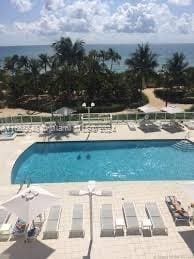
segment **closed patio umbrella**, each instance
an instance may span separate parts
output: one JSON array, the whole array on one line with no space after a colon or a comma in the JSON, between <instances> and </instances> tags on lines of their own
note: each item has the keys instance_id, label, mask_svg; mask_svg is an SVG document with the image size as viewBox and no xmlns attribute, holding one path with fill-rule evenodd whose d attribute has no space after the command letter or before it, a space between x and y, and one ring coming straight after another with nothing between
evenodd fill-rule
<instances>
[{"instance_id":1,"label":"closed patio umbrella","mask_svg":"<svg viewBox=\"0 0 194 259\"><path fill-rule=\"evenodd\" d=\"M59 115L66 116L71 114L77 111L75 111L75 110L68 107L63 107L57 110L52 114L57 115Z\"/></svg>"},{"instance_id":2,"label":"closed patio umbrella","mask_svg":"<svg viewBox=\"0 0 194 259\"><path fill-rule=\"evenodd\" d=\"M8 211L15 214L15 215L23 220L27 223L29 223L33 221L37 216L43 212L48 208L55 205L59 205L60 203L60 198L52 194L46 190L40 187L34 186L25 189L18 194L14 196L8 200L0 204L3 207Z\"/></svg>"},{"instance_id":3,"label":"closed patio umbrella","mask_svg":"<svg viewBox=\"0 0 194 259\"><path fill-rule=\"evenodd\" d=\"M153 106L149 105L143 105L145 106L138 107L138 110L143 112L146 113L154 113L159 112L159 109Z\"/></svg>"}]
</instances>

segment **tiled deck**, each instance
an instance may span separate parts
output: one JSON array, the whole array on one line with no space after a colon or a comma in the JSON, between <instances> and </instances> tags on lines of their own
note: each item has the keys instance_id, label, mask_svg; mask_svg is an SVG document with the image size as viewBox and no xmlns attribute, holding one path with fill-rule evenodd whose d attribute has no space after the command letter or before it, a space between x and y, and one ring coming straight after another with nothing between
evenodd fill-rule
<instances>
[{"instance_id":1,"label":"tiled deck","mask_svg":"<svg viewBox=\"0 0 194 259\"><path fill-rule=\"evenodd\" d=\"M86 183L72 183L43 185L43 187L63 198L63 208L61 217L59 238L56 240L42 240L42 235L39 236L38 241L25 245L23 240L3 242L0 242L0 259L43 259L50 258L57 259L61 258L70 259L86 258L97 259L105 259L109 258L113 259L146 258L193 258L194 246L194 227L175 227L173 220L164 201L165 195L173 194L178 196L185 206L186 209L190 202L181 189L181 182L115 182L97 183L97 189L113 190L113 197L94 197L93 204L94 239L91 250L90 257L87 257L90 238L89 231L89 208L88 197L72 197L68 195L68 191L74 189L82 189L86 187ZM161 211L169 231L168 236L147 237L137 236L129 236L110 238L100 238L100 207L102 203L109 203L113 204L113 210L114 218L122 216L121 206L124 201L135 201L139 222L146 217L144 205L148 201L156 201ZM16 194L19 187L10 185L11 171L15 161L20 154L33 143L37 141L46 141L35 134L22 137L17 137L14 141L0 142L0 155L1 159L0 166L0 202ZM135 131L129 131L127 125L116 125L117 133L90 133L92 134L81 133L77 135L72 134L61 136L54 136L49 141L86 140L111 140L150 139L181 139L185 138L186 132L171 134L164 131L153 133L144 133L138 129ZM68 239L68 232L71 226L71 217L73 204L77 202L83 203L84 207L84 219L85 239ZM194 131L190 133L191 139L194 139ZM10 222L15 222L15 217L11 217Z\"/></svg>"},{"instance_id":2,"label":"tiled deck","mask_svg":"<svg viewBox=\"0 0 194 259\"><path fill-rule=\"evenodd\" d=\"M63 208L60 223L59 239L55 240L42 240L42 234L39 236L38 241L28 244L24 244L23 240L2 242L0 244L0 258L13 259L44 259L48 258L59 259L63 258L68 259L80 259L89 258L93 259L106 258L117 259L142 258L193 258L194 246L194 229L192 226L176 227L164 201L165 195L173 194L177 195L183 203L186 209L190 202L181 189L181 183L177 182L109 182L105 183L97 183L97 189L113 190L113 197L94 197L93 202L94 241L92 245L90 257L86 257L88 252L90 238L89 227L89 205L87 196L77 197L72 197L68 195L68 191L74 189L84 189L87 183L61 184L44 185L45 188L55 194L60 195L63 199ZM124 201L134 201L136 206L137 214L139 222L146 217L145 208L145 202L152 201L156 201L160 209L166 225L168 228L168 236L155 236L151 237L135 236L114 237L104 238L100 238L100 208L102 203L111 203L113 206L113 217L121 217L122 213L121 206ZM82 203L84 206L84 221L85 237L82 239L69 239L68 235L71 224L72 207L74 203ZM18 186L0 187L0 199L4 200L16 193ZM14 222L13 217L9 220Z\"/></svg>"}]
</instances>

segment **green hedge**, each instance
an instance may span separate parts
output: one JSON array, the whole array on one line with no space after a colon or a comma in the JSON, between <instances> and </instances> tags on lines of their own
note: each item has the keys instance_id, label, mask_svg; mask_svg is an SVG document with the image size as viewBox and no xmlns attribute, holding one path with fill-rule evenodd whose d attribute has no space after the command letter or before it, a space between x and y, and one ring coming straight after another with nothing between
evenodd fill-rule
<instances>
[{"instance_id":1,"label":"green hedge","mask_svg":"<svg viewBox=\"0 0 194 259\"><path fill-rule=\"evenodd\" d=\"M194 96L185 96L185 93L183 91L179 90L173 90L172 92L168 92L168 101L174 103L190 104L194 104ZM156 97L161 99L165 101L166 101L167 93L167 89L156 89L155 88L154 93Z\"/></svg>"}]
</instances>

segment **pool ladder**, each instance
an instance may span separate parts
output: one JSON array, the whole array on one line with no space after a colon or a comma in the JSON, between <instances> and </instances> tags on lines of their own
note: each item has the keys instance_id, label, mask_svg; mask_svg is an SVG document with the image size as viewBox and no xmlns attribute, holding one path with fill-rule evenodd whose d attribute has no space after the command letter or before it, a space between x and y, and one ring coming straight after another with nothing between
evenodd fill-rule
<instances>
[{"instance_id":1,"label":"pool ladder","mask_svg":"<svg viewBox=\"0 0 194 259\"><path fill-rule=\"evenodd\" d=\"M179 150L186 152L190 152L194 151L194 144L191 142L187 140L180 140L182 141L178 142L172 146L176 149Z\"/></svg>"}]
</instances>

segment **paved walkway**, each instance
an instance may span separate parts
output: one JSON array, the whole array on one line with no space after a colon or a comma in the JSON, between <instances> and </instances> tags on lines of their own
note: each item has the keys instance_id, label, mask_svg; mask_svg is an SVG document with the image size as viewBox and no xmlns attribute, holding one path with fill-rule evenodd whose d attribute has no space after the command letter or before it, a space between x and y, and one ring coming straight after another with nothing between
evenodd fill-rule
<instances>
[{"instance_id":1,"label":"paved walkway","mask_svg":"<svg viewBox=\"0 0 194 259\"><path fill-rule=\"evenodd\" d=\"M157 98L154 93L155 88L145 88L147 89L143 89L145 90L143 91L146 96L147 96L149 100L149 104L160 109L164 107L165 106L165 102L161 99ZM175 105L185 110L185 109L189 109L192 105L188 104L177 104L173 103L172 105Z\"/></svg>"}]
</instances>

